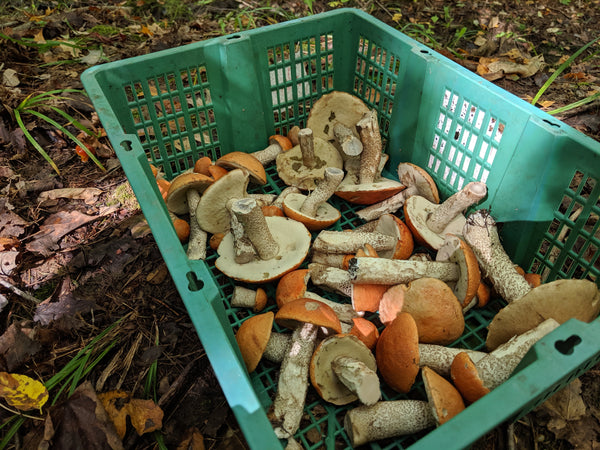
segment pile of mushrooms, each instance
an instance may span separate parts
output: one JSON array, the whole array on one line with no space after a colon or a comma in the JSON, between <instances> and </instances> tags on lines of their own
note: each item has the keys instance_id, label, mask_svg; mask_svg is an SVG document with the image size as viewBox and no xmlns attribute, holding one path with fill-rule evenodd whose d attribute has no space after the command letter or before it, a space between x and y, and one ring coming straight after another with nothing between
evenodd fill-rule
<instances>
[{"instance_id":1,"label":"pile of mushrooms","mask_svg":"<svg viewBox=\"0 0 600 450\"><path fill-rule=\"evenodd\" d=\"M277 436L297 445L295 437L302 423L305 400L317 396L331 405L349 405L343 422L352 446L417 432L441 425L508 379L514 369L534 343L572 317L589 323L600 314L600 292L593 282L585 280L559 280L532 287L502 248L495 222L489 211L475 208L488 195L485 183L471 182L441 203L434 179L423 169L406 161L397 165L398 182L381 176L386 160L376 113L351 94L333 91L314 103L305 128L295 126L288 137L270 136L267 147L254 153L232 152L213 162L204 156L190 171L168 182L156 180L170 212L190 218L189 258L206 258L206 251L217 252L215 267L235 282L230 305L248 315L235 334L248 373L263 365L280 365L277 386L269 416ZM477 350L460 348L468 310L485 307L490 292L504 304L489 325L485 348ZM350 230L337 226L341 213L327 201L334 196L365 207L355 212L362 225ZM278 195L248 194L248 185L262 186L268 182L265 167L275 164L280 182L288 186ZM417 383L422 382L427 399L381 401L382 385L411 397Z\"/></svg>"}]
</instances>

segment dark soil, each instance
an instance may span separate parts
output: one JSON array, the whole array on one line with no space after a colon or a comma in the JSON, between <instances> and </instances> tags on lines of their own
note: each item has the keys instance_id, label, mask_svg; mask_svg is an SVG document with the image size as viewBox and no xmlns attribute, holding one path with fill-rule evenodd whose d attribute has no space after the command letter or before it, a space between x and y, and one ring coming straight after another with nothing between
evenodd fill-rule
<instances>
[{"instance_id":1,"label":"dark soil","mask_svg":"<svg viewBox=\"0 0 600 450\"><path fill-rule=\"evenodd\" d=\"M339 6L358 7L475 71L481 63L480 57L499 58L517 48L525 59L542 54L546 65L530 77L488 72L485 76L520 98L531 99L562 62L600 34L600 0L526 1L405 2L401 1L283 2L265 10L255 1L183 2L148 0L136 2L87 1L67 2L49 0L45 2L14 3L0 7L0 79L0 239L0 255L13 255L15 260L0 259L11 271L0 279L54 306L41 320L37 303L0 285L0 296L9 300L0 315L0 370L48 380L61 369L93 338L122 317L111 336L119 342L85 377L98 393L120 389L137 398L153 397L164 412L162 432L166 448L195 448L186 437L202 435L206 448L246 448L246 444L160 254L131 193L121 192L126 179L105 136L94 142L99 159L108 170L102 171L91 161L84 162L67 136L34 115L23 115L27 129L45 149L62 172L59 176L25 139L13 112L26 97L57 89L83 89L78 76L89 66L78 59L86 56L99 62L145 54L248 28L308 15L310 3L315 14ZM579 377L586 414L574 420L545 408L529 414L510 427L500 427L480 440L474 448L501 449L514 439L518 448L600 448L599 367ZM600 68L599 46L591 46L546 91L539 106L550 110L573 103L599 91ZM592 138L600 141L600 102L596 101L556 116ZM89 100L79 93L68 93L68 98L54 103L87 126L98 126ZM43 441L44 420L27 419L7 448L28 448L27 443ZM123 442L126 448L153 448L157 446L153 432L139 436L130 426ZM59 188L83 188L85 196L41 201L40 193ZM17 324L25 337L17 347L5 331ZM155 395L151 396L144 386L155 366ZM65 231L48 240L39 239L50 231ZM14 414L2 408L0 421L8 420ZM56 412L64 407L65 392L57 400ZM44 419L47 412L30 411L28 415ZM66 120L52 111L50 116L62 124ZM14 69L18 82L5 73L6 69ZM103 55L88 52L101 46ZM69 45L53 45L52 41L68 41ZM175 3L187 6L177 11ZM82 226L68 227L79 220ZM100 217L86 222L86 216Z\"/></svg>"}]
</instances>

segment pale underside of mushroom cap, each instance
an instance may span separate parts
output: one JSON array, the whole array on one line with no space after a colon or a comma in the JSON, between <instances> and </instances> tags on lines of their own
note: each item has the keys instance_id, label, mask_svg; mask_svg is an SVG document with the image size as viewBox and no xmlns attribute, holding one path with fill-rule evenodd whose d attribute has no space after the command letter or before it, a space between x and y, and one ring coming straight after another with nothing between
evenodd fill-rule
<instances>
[{"instance_id":1,"label":"pale underside of mushroom cap","mask_svg":"<svg viewBox=\"0 0 600 450\"><path fill-rule=\"evenodd\" d=\"M356 136L359 136L354 125L361 119L363 115L369 112L368 106L359 98L351 94L340 91L334 91L320 97L313 105L308 118L306 127L313 130L314 136L329 141L335 141L333 129L336 122L339 122L351 129Z\"/></svg>"},{"instance_id":2,"label":"pale underside of mushroom cap","mask_svg":"<svg viewBox=\"0 0 600 450\"><path fill-rule=\"evenodd\" d=\"M328 203L324 202L320 204L314 217L302 213L301 210L303 204L307 197L305 195L297 193L290 193L284 198L283 207L286 216L305 224L309 230L319 230L327 227L335 223L341 216L341 212Z\"/></svg>"},{"instance_id":3,"label":"pale underside of mushroom cap","mask_svg":"<svg viewBox=\"0 0 600 450\"><path fill-rule=\"evenodd\" d=\"M269 231L279 246L279 252L274 258L266 260L257 258L247 263L239 264L235 262L235 255L233 237L231 233L226 234L218 248L219 257L215 260L215 266L226 275L236 280L251 283L260 283L275 280L300 266L307 255L311 240L311 234L302 223L283 217L274 216L265 218Z\"/></svg>"}]
</instances>

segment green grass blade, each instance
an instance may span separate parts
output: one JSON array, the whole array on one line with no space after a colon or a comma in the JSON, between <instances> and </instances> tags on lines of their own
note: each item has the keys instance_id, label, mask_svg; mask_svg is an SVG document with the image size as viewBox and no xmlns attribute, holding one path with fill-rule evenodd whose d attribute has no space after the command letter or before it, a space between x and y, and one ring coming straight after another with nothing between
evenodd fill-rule
<instances>
[{"instance_id":1,"label":"green grass blade","mask_svg":"<svg viewBox=\"0 0 600 450\"><path fill-rule=\"evenodd\" d=\"M600 39L600 37L598 37L583 46L563 63L559 67L549 78L539 90L534 97L531 102L532 105L535 105L543 94L559 75L570 66L575 59L584 51Z\"/></svg>"},{"instance_id":2,"label":"green grass blade","mask_svg":"<svg viewBox=\"0 0 600 450\"><path fill-rule=\"evenodd\" d=\"M90 130L82 124L76 119L61 109L54 106L49 106L51 109L63 117L67 120L74 126L85 133L91 136L97 137L96 133Z\"/></svg>"},{"instance_id":3,"label":"green grass blade","mask_svg":"<svg viewBox=\"0 0 600 450\"><path fill-rule=\"evenodd\" d=\"M585 98L578 101L562 107L557 108L547 112L553 115L562 113L569 110L582 106L595 100L600 98L600 91Z\"/></svg>"},{"instance_id":4,"label":"green grass blade","mask_svg":"<svg viewBox=\"0 0 600 450\"><path fill-rule=\"evenodd\" d=\"M27 112L47 122L55 127L61 131L65 134L85 151L88 155L96 164L101 170L106 171L104 167L91 151L87 147L84 143L83 143L74 135L62 125L52 119L44 114L37 111L31 110L27 110Z\"/></svg>"},{"instance_id":5,"label":"green grass blade","mask_svg":"<svg viewBox=\"0 0 600 450\"><path fill-rule=\"evenodd\" d=\"M60 175L60 171L52 159L41 146L33 137L27 129L23 121L19 110L15 108L14 112L16 121L27 139L34 147L44 158L50 165L54 169L56 173Z\"/></svg>"},{"instance_id":6,"label":"green grass blade","mask_svg":"<svg viewBox=\"0 0 600 450\"><path fill-rule=\"evenodd\" d=\"M12 416L14 417L18 417L16 421L7 432L0 443L0 449L4 449L9 443L14 436L18 431L25 421L25 418L21 416Z\"/></svg>"}]
</instances>

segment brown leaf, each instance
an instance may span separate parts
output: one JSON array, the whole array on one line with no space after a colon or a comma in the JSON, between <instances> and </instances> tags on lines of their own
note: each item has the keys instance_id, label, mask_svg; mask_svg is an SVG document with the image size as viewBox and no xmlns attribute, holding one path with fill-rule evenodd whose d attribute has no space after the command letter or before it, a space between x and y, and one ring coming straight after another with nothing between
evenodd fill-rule
<instances>
[{"instance_id":1,"label":"brown leaf","mask_svg":"<svg viewBox=\"0 0 600 450\"><path fill-rule=\"evenodd\" d=\"M2 212L0 212L0 236L8 237L12 236L17 237L23 234L28 223L15 213L4 208L2 208Z\"/></svg>"},{"instance_id":2,"label":"brown leaf","mask_svg":"<svg viewBox=\"0 0 600 450\"><path fill-rule=\"evenodd\" d=\"M196 427L190 427L186 432L183 439L178 446L176 450L205 450L204 440L203 436L200 432Z\"/></svg>"},{"instance_id":3,"label":"brown leaf","mask_svg":"<svg viewBox=\"0 0 600 450\"><path fill-rule=\"evenodd\" d=\"M12 323L0 338L0 368L11 372L17 369L33 355L40 351L41 345L37 342L29 338L26 334L21 331L20 325Z\"/></svg>"},{"instance_id":4,"label":"brown leaf","mask_svg":"<svg viewBox=\"0 0 600 450\"><path fill-rule=\"evenodd\" d=\"M132 398L127 392L116 390L98 395L109 417L113 422L119 436L123 438L126 432L127 417L129 417L134 428L139 435L157 430L162 427L163 411L151 400L145 400Z\"/></svg>"},{"instance_id":5,"label":"brown leaf","mask_svg":"<svg viewBox=\"0 0 600 450\"><path fill-rule=\"evenodd\" d=\"M95 203L99 195L101 195L103 191L96 188L63 188L59 189L54 189L49 191L45 191L39 194L37 201L41 203L62 198L82 200L87 204L90 205Z\"/></svg>"},{"instance_id":6,"label":"brown leaf","mask_svg":"<svg viewBox=\"0 0 600 450\"><path fill-rule=\"evenodd\" d=\"M89 382L85 382L77 388L69 399L51 410L51 419L55 434L46 433L39 446L64 450L103 450L107 449L122 450L123 445L94 390Z\"/></svg>"},{"instance_id":7,"label":"brown leaf","mask_svg":"<svg viewBox=\"0 0 600 450\"><path fill-rule=\"evenodd\" d=\"M70 277L66 277L62 282L60 288L49 298L40 303L36 309L33 320L45 326L56 320L63 318L71 318L78 313L90 311L96 306L93 301L77 298L73 293L73 288Z\"/></svg>"}]
</instances>

